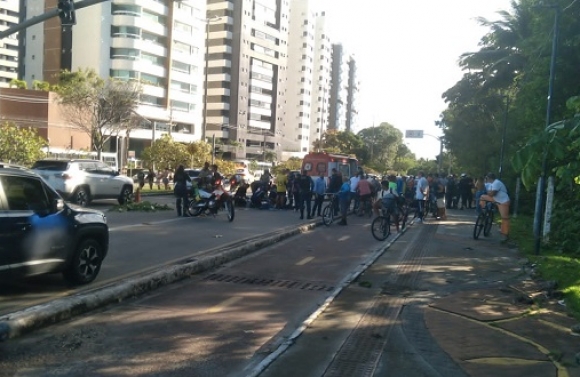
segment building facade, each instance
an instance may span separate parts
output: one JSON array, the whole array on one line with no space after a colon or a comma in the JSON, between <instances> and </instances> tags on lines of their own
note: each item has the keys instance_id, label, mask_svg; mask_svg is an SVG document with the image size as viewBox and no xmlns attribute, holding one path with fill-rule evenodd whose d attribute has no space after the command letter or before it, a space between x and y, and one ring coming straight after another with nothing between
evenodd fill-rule
<instances>
[{"instance_id":1,"label":"building facade","mask_svg":"<svg viewBox=\"0 0 580 377\"><path fill-rule=\"evenodd\" d=\"M208 4L208 19L216 20L210 23L208 36L207 117L206 134L208 138L215 138L224 158L264 160L274 159L278 160L281 152L281 141L286 127L285 104L285 86L287 78L287 68L289 13L289 0L210 0Z\"/></svg>"},{"instance_id":2,"label":"building facade","mask_svg":"<svg viewBox=\"0 0 580 377\"><path fill-rule=\"evenodd\" d=\"M341 44L332 44L332 66L330 92L329 124L328 129L338 131L348 131L355 132L358 111L356 106L359 86L356 71L356 62L355 58L347 53Z\"/></svg>"},{"instance_id":3,"label":"building facade","mask_svg":"<svg viewBox=\"0 0 580 377\"><path fill-rule=\"evenodd\" d=\"M325 31L325 12L317 12L313 6L314 2L310 0L295 0L291 2L290 19L290 26L287 93L287 104L286 108L287 122L286 132L284 136L285 152L298 152L302 155L312 150L313 144L322 137L326 124L330 77L330 40Z\"/></svg>"},{"instance_id":4,"label":"building facade","mask_svg":"<svg viewBox=\"0 0 580 377\"><path fill-rule=\"evenodd\" d=\"M142 83L143 90L140 106L135 110L142 122L139 128L131 131L130 141L126 141L127 149L137 151L137 155L155 139L168 132L176 141L187 142L198 140L202 138L203 114L204 54L206 39L206 4L202 1L168 1L112 0L75 11L77 23L74 27L61 27L58 17L28 28L21 36L26 47L21 54L20 76L30 84L35 80L56 82L55 75L62 69L74 70L88 68L94 69L101 77L108 77L137 80ZM37 1L26 7L28 2L22 0L24 18L31 18L57 6L57 0Z\"/></svg>"},{"instance_id":5,"label":"building facade","mask_svg":"<svg viewBox=\"0 0 580 377\"><path fill-rule=\"evenodd\" d=\"M8 88L11 80L18 78L18 50L19 46L18 39L18 34L13 34L0 40L0 88ZM19 4L18 0L0 0L0 31L5 30L19 23Z\"/></svg>"}]
</instances>

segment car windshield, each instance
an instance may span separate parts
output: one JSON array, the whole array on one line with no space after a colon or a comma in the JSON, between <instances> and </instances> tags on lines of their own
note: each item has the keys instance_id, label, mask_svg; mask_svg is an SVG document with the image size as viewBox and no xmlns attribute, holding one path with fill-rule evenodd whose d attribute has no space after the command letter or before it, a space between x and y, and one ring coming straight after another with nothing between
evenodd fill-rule
<instances>
[{"instance_id":1,"label":"car windshield","mask_svg":"<svg viewBox=\"0 0 580 377\"><path fill-rule=\"evenodd\" d=\"M43 160L39 161L36 161L32 167L32 169L40 170L59 171L63 171L68 169L68 161L58 161Z\"/></svg>"},{"instance_id":2,"label":"car windshield","mask_svg":"<svg viewBox=\"0 0 580 377\"><path fill-rule=\"evenodd\" d=\"M186 170L186 172L191 178L195 178L199 176L200 172L199 170Z\"/></svg>"}]
</instances>

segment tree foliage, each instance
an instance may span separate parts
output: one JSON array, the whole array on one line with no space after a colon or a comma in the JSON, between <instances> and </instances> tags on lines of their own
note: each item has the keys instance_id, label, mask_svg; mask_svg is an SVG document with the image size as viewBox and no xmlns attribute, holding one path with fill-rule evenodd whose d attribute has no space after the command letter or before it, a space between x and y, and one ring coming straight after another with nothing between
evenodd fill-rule
<instances>
[{"instance_id":1,"label":"tree foliage","mask_svg":"<svg viewBox=\"0 0 580 377\"><path fill-rule=\"evenodd\" d=\"M5 123L0 126L0 161L8 162L28 166L32 165L36 160L41 159L44 155L41 148L47 145L46 141L40 137L35 129L29 128L19 127L11 123Z\"/></svg>"},{"instance_id":2,"label":"tree foliage","mask_svg":"<svg viewBox=\"0 0 580 377\"><path fill-rule=\"evenodd\" d=\"M444 133L447 148L462 167L468 167L474 175L484 171L498 171L502 149L505 157L503 179L511 188L516 176L520 176L530 192L534 193L537 180L541 172L543 156L546 156L548 174L556 178L555 206L551 238L567 245L566 250L580 249L580 242L575 235L580 234L578 227L580 217L571 212L580 196L578 181L580 166L577 161L580 154L579 107L580 26L576 17L580 10L580 3L575 1L551 0L548 5L538 0L519 0L511 2L511 10L499 12L499 20L491 21L480 19L482 25L489 27L489 32L481 38L479 50L463 54L459 64L466 72L462 79L442 95L448 105L443 115L445 123ZM554 68L555 77L550 98L551 107L548 112L548 92L554 36L557 27L558 36ZM560 22L556 25L556 11Z\"/></svg>"},{"instance_id":3,"label":"tree foliage","mask_svg":"<svg viewBox=\"0 0 580 377\"><path fill-rule=\"evenodd\" d=\"M211 161L212 146L208 143L204 141L197 141L186 144L186 151L189 156L189 168L202 167L207 160L207 162Z\"/></svg>"},{"instance_id":4,"label":"tree foliage","mask_svg":"<svg viewBox=\"0 0 580 377\"><path fill-rule=\"evenodd\" d=\"M169 134L164 134L161 138L154 141L151 146L144 149L142 156L142 158L145 163L150 169L154 166L158 169L174 169L181 165L188 166L191 159L190 155L185 144L175 142Z\"/></svg>"},{"instance_id":5,"label":"tree foliage","mask_svg":"<svg viewBox=\"0 0 580 377\"><path fill-rule=\"evenodd\" d=\"M93 70L87 69L74 72L62 71L59 76L58 84L53 88L59 95L60 103L63 107L63 117L70 123L90 136L93 148L97 151L99 159L104 146L111 137L118 135L134 123L134 110L137 106L141 91L141 87L136 81L126 81L109 78L103 79Z\"/></svg>"}]
</instances>

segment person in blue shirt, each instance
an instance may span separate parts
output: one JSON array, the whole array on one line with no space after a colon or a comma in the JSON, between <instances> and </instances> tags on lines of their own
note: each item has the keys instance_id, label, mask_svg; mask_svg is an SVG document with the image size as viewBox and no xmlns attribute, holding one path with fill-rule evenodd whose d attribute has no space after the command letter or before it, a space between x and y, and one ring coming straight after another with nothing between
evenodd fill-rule
<instances>
[{"instance_id":1,"label":"person in blue shirt","mask_svg":"<svg viewBox=\"0 0 580 377\"><path fill-rule=\"evenodd\" d=\"M342 220L337 224L342 225L347 225L347 220L346 222L348 208L349 208L351 196L351 189L349 177L343 176L343 183L338 194L339 198L339 203Z\"/></svg>"},{"instance_id":2,"label":"person in blue shirt","mask_svg":"<svg viewBox=\"0 0 580 377\"><path fill-rule=\"evenodd\" d=\"M324 199L326 191L326 180L324 176L324 172L320 172L318 178L314 182L314 190L315 198L314 205L311 212L310 217L314 217L315 213L319 216L321 216L321 212Z\"/></svg>"}]
</instances>

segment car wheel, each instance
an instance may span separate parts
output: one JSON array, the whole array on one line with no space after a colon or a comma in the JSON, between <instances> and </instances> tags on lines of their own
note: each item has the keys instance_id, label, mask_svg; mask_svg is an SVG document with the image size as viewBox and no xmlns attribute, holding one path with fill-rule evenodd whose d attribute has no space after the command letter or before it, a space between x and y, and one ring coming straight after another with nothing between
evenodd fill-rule
<instances>
[{"instance_id":1,"label":"car wheel","mask_svg":"<svg viewBox=\"0 0 580 377\"><path fill-rule=\"evenodd\" d=\"M102 262L102 247L95 239L85 239L80 242L74 251L72 258L63 274L64 278L70 283L77 285L90 283L96 278L101 268Z\"/></svg>"},{"instance_id":2,"label":"car wheel","mask_svg":"<svg viewBox=\"0 0 580 377\"><path fill-rule=\"evenodd\" d=\"M87 207L90 202L90 194L87 188L83 187L81 187L76 190L74 195L73 198L73 202L78 205L82 207Z\"/></svg>"},{"instance_id":3,"label":"car wheel","mask_svg":"<svg viewBox=\"0 0 580 377\"><path fill-rule=\"evenodd\" d=\"M133 201L133 195L132 188L128 186L124 186L122 190L120 195L118 199L118 203L121 205L129 203Z\"/></svg>"}]
</instances>

